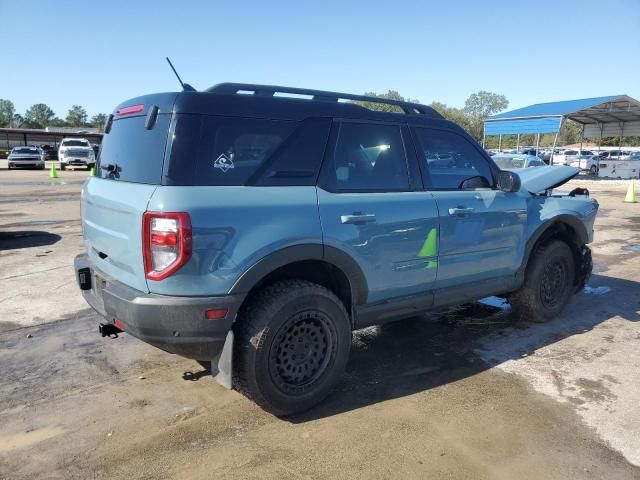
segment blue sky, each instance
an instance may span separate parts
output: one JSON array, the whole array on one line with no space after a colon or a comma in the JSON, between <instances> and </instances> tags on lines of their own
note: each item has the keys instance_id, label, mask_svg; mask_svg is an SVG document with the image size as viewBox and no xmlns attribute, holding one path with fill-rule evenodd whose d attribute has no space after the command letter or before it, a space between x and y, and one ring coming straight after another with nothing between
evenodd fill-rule
<instances>
[{"instance_id":1,"label":"blue sky","mask_svg":"<svg viewBox=\"0 0 640 480\"><path fill-rule=\"evenodd\" d=\"M20 114L33 103L46 103L62 118L73 103L85 106L89 113L110 112L118 102L140 94L176 90L177 84L163 57L170 56L184 80L200 90L223 81L277 84L357 93L395 89L403 95L428 103L436 100L459 108L473 91L487 90L506 95L512 108L539 102L626 93L640 100L640 0L579 1L565 0L521 2L504 0L464 1L314 1L123 1L93 2L0 0L0 67L0 97L12 100Z\"/></svg>"}]
</instances>

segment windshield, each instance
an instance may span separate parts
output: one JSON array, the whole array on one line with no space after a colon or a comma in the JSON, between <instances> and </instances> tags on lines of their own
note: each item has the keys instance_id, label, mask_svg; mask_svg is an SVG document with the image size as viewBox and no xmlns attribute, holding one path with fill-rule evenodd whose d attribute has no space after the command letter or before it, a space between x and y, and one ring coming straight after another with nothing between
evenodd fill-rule
<instances>
[{"instance_id":1,"label":"windshield","mask_svg":"<svg viewBox=\"0 0 640 480\"><path fill-rule=\"evenodd\" d=\"M25 154L35 154L39 153L37 148L31 147L24 147L20 148L15 148L12 153Z\"/></svg>"},{"instance_id":2,"label":"windshield","mask_svg":"<svg viewBox=\"0 0 640 480\"><path fill-rule=\"evenodd\" d=\"M66 140L61 143L61 147L89 147L89 145L88 141L78 140Z\"/></svg>"}]
</instances>

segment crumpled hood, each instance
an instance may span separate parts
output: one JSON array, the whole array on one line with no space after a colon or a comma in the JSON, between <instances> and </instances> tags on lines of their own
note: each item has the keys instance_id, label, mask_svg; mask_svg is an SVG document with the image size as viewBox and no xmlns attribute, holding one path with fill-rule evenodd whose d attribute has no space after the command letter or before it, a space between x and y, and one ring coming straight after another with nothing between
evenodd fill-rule
<instances>
[{"instance_id":1,"label":"crumpled hood","mask_svg":"<svg viewBox=\"0 0 640 480\"><path fill-rule=\"evenodd\" d=\"M567 182L580 173L580 168L565 166L544 166L542 167L535 167L518 169L514 169L513 172L517 173L521 180L522 185L521 190L533 193L539 193L549 189L555 188Z\"/></svg>"}]
</instances>

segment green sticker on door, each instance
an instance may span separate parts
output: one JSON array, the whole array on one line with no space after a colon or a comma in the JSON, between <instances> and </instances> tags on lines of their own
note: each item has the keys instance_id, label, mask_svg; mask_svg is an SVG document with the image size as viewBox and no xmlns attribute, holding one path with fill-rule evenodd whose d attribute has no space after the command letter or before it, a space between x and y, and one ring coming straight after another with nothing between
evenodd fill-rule
<instances>
[{"instance_id":1,"label":"green sticker on door","mask_svg":"<svg viewBox=\"0 0 640 480\"><path fill-rule=\"evenodd\" d=\"M422 258L432 257L436 257L438 249L437 240L437 228L432 228L429 232L425 240L421 249L417 255ZM434 260L426 262L425 269L437 268L438 264L437 260Z\"/></svg>"}]
</instances>

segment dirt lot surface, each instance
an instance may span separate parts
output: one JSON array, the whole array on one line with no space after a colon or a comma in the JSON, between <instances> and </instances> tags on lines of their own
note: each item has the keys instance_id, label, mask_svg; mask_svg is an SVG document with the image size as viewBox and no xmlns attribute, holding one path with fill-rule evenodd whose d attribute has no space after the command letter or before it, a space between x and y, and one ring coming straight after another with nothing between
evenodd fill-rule
<instances>
[{"instance_id":1,"label":"dirt lot surface","mask_svg":"<svg viewBox=\"0 0 640 480\"><path fill-rule=\"evenodd\" d=\"M508 310L485 304L475 304L441 313L437 318L419 318L355 333L351 359L339 388L321 406L303 415L281 420L265 413L240 395L217 385L197 363L161 352L126 335L116 339L101 339L97 333L98 318L86 308L75 284L72 260L82 249L78 194L87 172L61 172L59 180L51 182L45 172L0 170L0 459L0 479L103 479L316 478L589 479L640 478L640 247L640 204L622 203L628 182L573 180L570 186L586 186L601 204L594 245L595 272L586 291L575 296L561 317L544 325L512 325Z\"/></svg>"}]
</instances>

